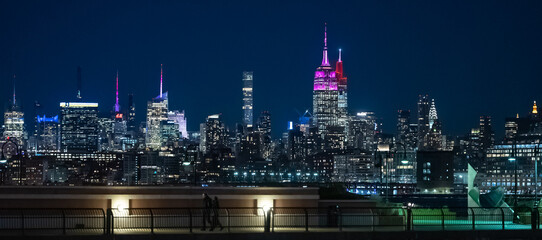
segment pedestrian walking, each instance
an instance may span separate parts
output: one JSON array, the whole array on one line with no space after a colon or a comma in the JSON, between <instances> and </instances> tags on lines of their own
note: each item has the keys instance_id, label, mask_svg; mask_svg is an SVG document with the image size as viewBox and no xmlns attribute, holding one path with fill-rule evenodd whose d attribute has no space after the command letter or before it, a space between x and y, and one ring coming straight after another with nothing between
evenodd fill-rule
<instances>
[{"instance_id":1,"label":"pedestrian walking","mask_svg":"<svg viewBox=\"0 0 542 240\"><path fill-rule=\"evenodd\" d=\"M205 193L201 196L203 196L203 202L202 219L202 223L203 225L201 230L204 231L206 230L206 224L209 223L212 231L213 227L213 223L211 220L211 216L210 216L212 205L212 199L206 194L208 193Z\"/></svg>"},{"instance_id":2,"label":"pedestrian walking","mask_svg":"<svg viewBox=\"0 0 542 240\"><path fill-rule=\"evenodd\" d=\"M219 219L219 208L220 210L218 198L215 196L213 201L212 202L213 219L213 223L211 228L210 231L213 231L215 227L220 227L220 231L224 230L223 229L223 227Z\"/></svg>"}]
</instances>

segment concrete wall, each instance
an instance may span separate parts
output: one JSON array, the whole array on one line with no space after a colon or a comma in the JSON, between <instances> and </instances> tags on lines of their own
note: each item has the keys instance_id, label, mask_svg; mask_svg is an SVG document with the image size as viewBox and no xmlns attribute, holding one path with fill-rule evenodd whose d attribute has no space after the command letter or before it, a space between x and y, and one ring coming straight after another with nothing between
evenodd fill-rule
<instances>
[{"instance_id":1,"label":"concrete wall","mask_svg":"<svg viewBox=\"0 0 542 240\"><path fill-rule=\"evenodd\" d=\"M249 207L317 207L319 199L318 188L285 187L279 188L264 187L250 188L222 187L162 187L158 186L150 187L64 187L24 186L22 187L0 187L0 205L5 208L129 208L175 208L202 207L202 194L206 193L213 197L218 196L222 208Z\"/></svg>"}]
</instances>

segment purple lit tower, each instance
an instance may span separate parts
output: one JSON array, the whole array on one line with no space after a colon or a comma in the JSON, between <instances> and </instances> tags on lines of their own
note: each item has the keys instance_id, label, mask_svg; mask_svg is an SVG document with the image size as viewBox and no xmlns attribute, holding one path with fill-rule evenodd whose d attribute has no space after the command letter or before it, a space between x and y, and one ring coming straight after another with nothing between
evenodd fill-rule
<instances>
[{"instance_id":1,"label":"purple lit tower","mask_svg":"<svg viewBox=\"0 0 542 240\"><path fill-rule=\"evenodd\" d=\"M318 127L318 134L324 134L328 133L329 127L336 126L338 125L338 84L335 71L330 65L327 52L327 25L326 23L325 30L323 58L321 64L315 72L313 95L313 122L314 126Z\"/></svg>"}]
</instances>

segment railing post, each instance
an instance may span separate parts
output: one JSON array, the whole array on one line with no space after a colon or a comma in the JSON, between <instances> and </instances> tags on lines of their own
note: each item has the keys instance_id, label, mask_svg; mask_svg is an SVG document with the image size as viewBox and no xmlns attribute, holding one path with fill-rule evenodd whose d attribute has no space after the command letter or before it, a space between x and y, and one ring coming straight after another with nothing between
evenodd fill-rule
<instances>
[{"instance_id":1,"label":"railing post","mask_svg":"<svg viewBox=\"0 0 542 240\"><path fill-rule=\"evenodd\" d=\"M24 217L24 210L21 210L21 227L23 237L25 234L25 226L24 222L25 224Z\"/></svg>"},{"instance_id":2,"label":"railing post","mask_svg":"<svg viewBox=\"0 0 542 240\"><path fill-rule=\"evenodd\" d=\"M374 231L375 229L375 214L372 208L370 208L371 216L371 231Z\"/></svg>"},{"instance_id":3,"label":"railing post","mask_svg":"<svg viewBox=\"0 0 542 240\"><path fill-rule=\"evenodd\" d=\"M537 208L533 208L532 214L534 215L533 218L535 222L534 229L539 229L540 223L540 213L538 207Z\"/></svg>"},{"instance_id":4,"label":"railing post","mask_svg":"<svg viewBox=\"0 0 542 240\"><path fill-rule=\"evenodd\" d=\"M531 228L532 230L536 230L536 226L537 222L535 216L535 209L533 208L531 208Z\"/></svg>"},{"instance_id":5,"label":"railing post","mask_svg":"<svg viewBox=\"0 0 542 240\"><path fill-rule=\"evenodd\" d=\"M270 232L271 218L271 209L266 210L268 211L264 211L265 219L264 224L265 228L264 226L264 232Z\"/></svg>"},{"instance_id":6,"label":"railing post","mask_svg":"<svg viewBox=\"0 0 542 240\"><path fill-rule=\"evenodd\" d=\"M190 208L188 209L189 213L189 232L192 233L193 231L193 218L191 209Z\"/></svg>"},{"instance_id":7,"label":"railing post","mask_svg":"<svg viewBox=\"0 0 542 240\"><path fill-rule=\"evenodd\" d=\"M309 230L309 226L308 213L308 212L306 208L304 209L305 213L305 229L308 233Z\"/></svg>"},{"instance_id":8,"label":"railing post","mask_svg":"<svg viewBox=\"0 0 542 240\"><path fill-rule=\"evenodd\" d=\"M151 234L154 234L154 218L152 209L149 209L150 215L150 220L151 220L150 224L151 230Z\"/></svg>"},{"instance_id":9,"label":"railing post","mask_svg":"<svg viewBox=\"0 0 542 240\"><path fill-rule=\"evenodd\" d=\"M540 229L540 209L537 207L535 208L536 212L536 229Z\"/></svg>"},{"instance_id":10,"label":"railing post","mask_svg":"<svg viewBox=\"0 0 542 240\"><path fill-rule=\"evenodd\" d=\"M412 210L409 206L407 209L407 231L411 231L412 229Z\"/></svg>"},{"instance_id":11,"label":"railing post","mask_svg":"<svg viewBox=\"0 0 542 240\"><path fill-rule=\"evenodd\" d=\"M102 213L103 219L103 235L106 235L107 233L107 226L106 228L107 224L106 226L107 221L106 218L106 214L104 210L102 209L104 208L100 209Z\"/></svg>"},{"instance_id":12,"label":"railing post","mask_svg":"<svg viewBox=\"0 0 542 240\"><path fill-rule=\"evenodd\" d=\"M227 222L228 232L231 232L230 225L230 218L229 209L226 208L225 211L226 209L227 218Z\"/></svg>"},{"instance_id":13,"label":"railing post","mask_svg":"<svg viewBox=\"0 0 542 240\"><path fill-rule=\"evenodd\" d=\"M338 215L339 227L339 231L341 231L342 233L343 227L343 218L342 211L339 207L337 210L339 217Z\"/></svg>"},{"instance_id":14,"label":"railing post","mask_svg":"<svg viewBox=\"0 0 542 240\"><path fill-rule=\"evenodd\" d=\"M445 220L443 208L439 209L441 210L442 221L441 225L442 223L442 230L445 230Z\"/></svg>"},{"instance_id":15,"label":"railing post","mask_svg":"<svg viewBox=\"0 0 542 240\"><path fill-rule=\"evenodd\" d=\"M471 212L472 216L472 229L475 230L475 213L473 209L474 208L469 208Z\"/></svg>"},{"instance_id":16,"label":"railing post","mask_svg":"<svg viewBox=\"0 0 542 240\"><path fill-rule=\"evenodd\" d=\"M62 215L62 219L63 223L62 224L63 235L66 235L66 220L65 213L64 209L61 209Z\"/></svg>"},{"instance_id":17,"label":"railing post","mask_svg":"<svg viewBox=\"0 0 542 240\"><path fill-rule=\"evenodd\" d=\"M111 232L113 236L114 234L114 227L115 217L112 210L111 211Z\"/></svg>"},{"instance_id":18,"label":"railing post","mask_svg":"<svg viewBox=\"0 0 542 240\"><path fill-rule=\"evenodd\" d=\"M504 231L505 227L505 216L503 208L500 208L501 212L502 224L502 228Z\"/></svg>"},{"instance_id":19,"label":"railing post","mask_svg":"<svg viewBox=\"0 0 542 240\"><path fill-rule=\"evenodd\" d=\"M272 232L274 232L275 220L275 211L274 210L276 209L272 208Z\"/></svg>"}]
</instances>

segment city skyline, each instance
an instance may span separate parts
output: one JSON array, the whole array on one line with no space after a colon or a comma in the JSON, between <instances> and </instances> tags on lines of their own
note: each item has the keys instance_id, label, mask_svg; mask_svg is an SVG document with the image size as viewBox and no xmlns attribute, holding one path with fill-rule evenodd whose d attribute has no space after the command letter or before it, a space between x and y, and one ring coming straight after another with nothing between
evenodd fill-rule
<instances>
[{"instance_id":1,"label":"city skyline","mask_svg":"<svg viewBox=\"0 0 542 240\"><path fill-rule=\"evenodd\" d=\"M359 16L353 11L338 11L346 6L342 3L330 6L332 10L293 24L283 24L289 20L297 20L306 14L273 19L272 9L279 6L271 5L265 10L247 2L246 7L226 15L214 8L203 24L213 30L206 33L188 26L177 28L171 26L183 21L170 12L154 22L144 17L150 23L163 23L167 26L134 22L134 16L112 21L119 31L105 25L106 21L97 17L106 3L89 6L70 3L62 5L64 10L86 13L88 18L74 17L76 24L37 23L39 17L51 17L55 9L34 14L31 7L23 7L11 2L6 8L15 12L3 14L5 31L12 38L0 40L7 54L1 58L0 78L6 87L0 93L0 102L7 103L11 96L11 75L17 74L17 101L22 103L27 117L31 116L34 101L39 101L48 115L56 115L59 111L58 102L75 99L77 66L82 66L83 84L82 96L85 100L99 103L101 113L110 112L115 102L115 77L118 69L121 109L128 109L128 94L134 93L138 122L144 120L146 102L158 92L159 64L164 64L164 91L170 92L171 109L185 109L189 130L196 131L206 116L220 112L229 128L242 120L241 76L243 71L254 71L254 116L267 109L273 116L273 137L277 137L286 129L288 121L295 121L300 113L312 108L310 87L314 69L321 53L323 24L327 21L330 38L329 54L334 66L340 47L349 82L349 105L351 114L365 110L373 111L383 119L385 133L394 133L397 109L409 109L414 112L418 95L427 93L438 102L439 118L443 120L443 132L451 136L467 134L477 123L480 115L492 115L494 129L499 138L503 136L504 118L528 114L533 100L539 100L535 90L541 75L538 65L542 38L535 28L541 17L531 15L540 8L539 3L509 9L503 17L497 18L509 4L498 1L487 8L482 17L463 14L467 19L441 17L429 14L414 19L414 13L425 9L411 9L391 20L384 21L377 13L391 12L388 6L371 3L350 3L353 9L361 10L364 5L377 12ZM136 36L134 31L124 28L141 26L157 37L139 36L145 47L141 56L126 52L138 46L138 41L128 40L126 36ZM234 17L214 27L217 18L235 13L244 13L256 18L253 24ZM100 40L104 49L91 49L98 46L80 38L92 29L93 21L103 28L94 29L99 36L89 36L95 40ZM431 29L437 24L451 24L451 29L433 31L421 38L413 32ZM112 3L106 16L129 15L118 3ZM44 26L53 29L39 41L26 38L24 34L38 34ZM163 10L164 6L152 3L149 10L142 10L142 6L130 6L139 13ZM296 11L306 6L300 3L289 4L287 11ZM222 40L219 46L212 46L208 38L217 35ZM28 59L30 53L22 50L27 48L37 51L35 59ZM265 20L256 16L259 12L268 13L272 20ZM67 47L52 44L53 40L73 44ZM111 33L119 39L104 42L108 35L102 33ZM48 54L47 42L52 49L59 50L58 54ZM232 8L240 4L221 3L221 7ZM235 22L231 26L232 34L220 29ZM443 37L453 37L461 42L453 43ZM402 36L401 41L393 42L391 36ZM394 26L386 32L377 26ZM374 43L388 34L383 44ZM509 87L510 78L517 82L516 86ZM319 9L326 2L319 2L313 8ZM198 10L198 6L188 4L189 9ZM422 21L430 19L437 20L432 24ZM498 24L489 25L488 20L495 20ZM480 34L488 41L482 45ZM474 33L475 29L484 29L483 33ZM478 41L471 44L465 43L468 39ZM250 27L259 23L264 24L259 28ZM32 87L47 81L46 86ZM481 8L480 4L472 4L472 8ZM16 25L24 18L28 23ZM407 23L395 22L399 17ZM362 26L357 26L356 19L361 20ZM437 41L431 41L426 36L434 37ZM428 3L429 7L435 7L436 3ZM530 83L535 87L521 87ZM512 58L520 53L521 59ZM60 16L73 14L63 12ZM466 36L452 35L456 32ZM187 41L192 49L185 47ZM264 46L270 46L274 53ZM399 26L408 27L403 31ZM67 52L77 50L77 54Z\"/></svg>"}]
</instances>

